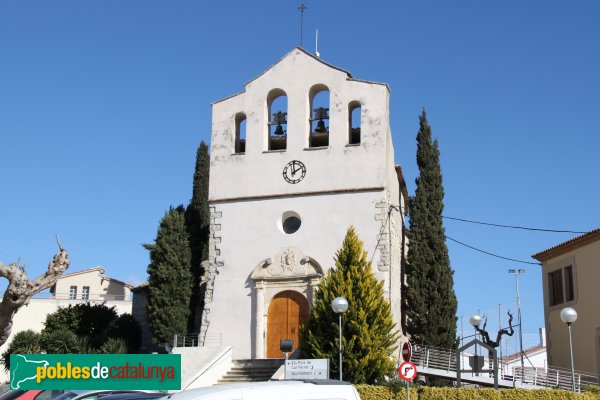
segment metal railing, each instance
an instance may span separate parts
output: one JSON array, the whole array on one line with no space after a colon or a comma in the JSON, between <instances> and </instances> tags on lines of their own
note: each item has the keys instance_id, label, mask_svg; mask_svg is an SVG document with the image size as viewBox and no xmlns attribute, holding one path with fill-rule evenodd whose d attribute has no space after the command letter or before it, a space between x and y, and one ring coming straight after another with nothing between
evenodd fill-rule
<instances>
[{"instance_id":1,"label":"metal railing","mask_svg":"<svg viewBox=\"0 0 600 400\"><path fill-rule=\"evenodd\" d=\"M519 365L514 368L514 374L521 381L527 384L531 384L536 386L540 386L572 390L572 377L570 369L554 367L543 368L527 367L523 372ZM598 376L590 373L579 371L575 371L575 387L577 391L581 391L581 388L586 385L598 385L600 381Z\"/></svg>"},{"instance_id":2,"label":"metal railing","mask_svg":"<svg viewBox=\"0 0 600 400\"><path fill-rule=\"evenodd\" d=\"M202 341L199 337L199 334L174 335L173 344L173 348L178 347L219 347L222 343L222 333L207 333Z\"/></svg>"},{"instance_id":3,"label":"metal railing","mask_svg":"<svg viewBox=\"0 0 600 400\"><path fill-rule=\"evenodd\" d=\"M568 390L572 390L571 373L570 369L551 367L546 368L526 367L523 369L519 366L514 366L510 367L498 359L499 379L522 383L522 384L540 387L559 388ZM452 350L421 346L414 346L413 349L412 361L419 367L437 370L441 373L446 372L445 376L451 372L456 372L456 352ZM581 388L586 385L598 385L600 382L598 375L580 371L575 371L575 389L581 392ZM484 357L484 365L491 366L491 359L488 357ZM461 370L469 370L468 363L461 362ZM481 375L489 376L488 372L480 372ZM468 355L461 355L466 362ZM430 371L433 376L434 371ZM512 371L512 375L508 373Z\"/></svg>"}]
</instances>

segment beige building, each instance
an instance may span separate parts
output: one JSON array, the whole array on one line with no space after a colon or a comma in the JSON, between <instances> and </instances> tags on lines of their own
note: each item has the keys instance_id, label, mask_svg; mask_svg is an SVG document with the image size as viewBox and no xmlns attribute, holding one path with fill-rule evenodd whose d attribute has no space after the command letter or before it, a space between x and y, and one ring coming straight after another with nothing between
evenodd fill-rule
<instances>
[{"instance_id":1,"label":"beige building","mask_svg":"<svg viewBox=\"0 0 600 400\"><path fill-rule=\"evenodd\" d=\"M542 263L542 272L546 331L547 337L548 365L570 368L568 328L560 319L560 313L563 308L570 307L577 311L578 318L572 325L572 332L574 359L575 370L600 374L600 291L600 228L599 228L531 256Z\"/></svg>"},{"instance_id":2,"label":"beige building","mask_svg":"<svg viewBox=\"0 0 600 400\"><path fill-rule=\"evenodd\" d=\"M31 299L28 305L20 308L13 318L13 325L11 335L4 345L0 346L0 354L5 351L16 333L26 330L31 330L39 332L44 328L44 324L47 315L57 311L59 307L66 307L84 302L105 303L110 307L114 307L118 314L132 313L131 289L132 285L107 277L104 268L97 267L62 275L51 289L50 293L46 292L39 293ZM0 368L0 382L8 381L8 373L4 368Z\"/></svg>"},{"instance_id":3,"label":"beige building","mask_svg":"<svg viewBox=\"0 0 600 400\"><path fill-rule=\"evenodd\" d=\"M101 267L92 268L62 275L50 291L55 299L84 300L127 301L131 301L131 290L133 286L121 281L106 276L105 269Z\"/></svg>"}]
</instances>

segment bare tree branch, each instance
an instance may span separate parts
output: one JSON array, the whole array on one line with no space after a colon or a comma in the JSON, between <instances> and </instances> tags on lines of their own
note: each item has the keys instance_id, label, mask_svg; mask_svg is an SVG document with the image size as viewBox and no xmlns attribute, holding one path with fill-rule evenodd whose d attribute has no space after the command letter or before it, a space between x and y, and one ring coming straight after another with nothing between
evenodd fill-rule
<instances>
[{"instance_id":1,"label":"bare tree branch","mask_svg":"<svg viewBox=\"0 0 600 400\"><path fill-rule=\"evenodd\" d=\"M508 319L509 325L509 329L500 329L497 333L496 341L492 341L489 336L488 332L486 330L487 320L487 316L484 317L484 321L483 328L479 328L478 326L475 326L476 331L480 333L482 337L483 342L495 348L499 346L502 336L505 335L511 336L514 334L514 330L512 326L513 317L512 313L508 310L509 321Z\"/></svg>"},{"instance_id":2,"label":"bare tree branch","mask_svg":"<svg viewBox=\"0 0 600 400\"><path fill-rule=\"evenodd\" d=\"M9 284L0 303L0 346L5 343L10 335L12 328L12 321L15 314L22 306L28 304L32 296L39 292L52 286L69 266L70 262L67 250L63 248L57 234L56 238L59 249L58 253L54 255L53 260L49 263L47 271L32 281L29 280L24 267L20 266L19 262L6 265L0 262L0 277L8 278Z\"/></svg>"}]
</instances>

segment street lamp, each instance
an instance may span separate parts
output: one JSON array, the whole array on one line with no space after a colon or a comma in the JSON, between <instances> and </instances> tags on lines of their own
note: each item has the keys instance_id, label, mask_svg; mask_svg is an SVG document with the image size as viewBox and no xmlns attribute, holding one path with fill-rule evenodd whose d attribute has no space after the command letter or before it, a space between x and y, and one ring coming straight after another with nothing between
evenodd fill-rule
<instances>
[{"instance_id":1,"label":"street lamp","mask_svg":"<svg viewBox=\"0 0 600 400\"><path fill-rule=\"evenodd\" d=\"M473 314L469 319L469 323L474 327L479 327L481 319L481 316L477 314Z\"/></svg>"},{"instance_id":2,"label":"street lamp","mask_svg":"<svg viewBox=\"0 0 600 400\"><path fill-rule=\"evenodd\" d=\"M481 320L481 316L478 314L474 314L469 318L469 322L475 329L475 338L477 341L477 330L479 327ZM477 343L475 343L475 352L474 365L471 367L476 370L475 372L476 376L479 376L479 367Z\"/></svg>"},{"instance_id":3,"label":"street lamp","mask_svg":"<svg viewBox=\"0 0 600 400\"><path fill-rule=\"evenodd\" d=\"M343 297L336 297L332 302L331 306L333 310L339 317L339 380L342 381L342 314L346 312L348 308L348 301Z\"/></svg>"},{"instance_id":4,"label":"street lamp","mask_svg":"<svg viewBox=\"0 0 600 400\"><path fill-rule=\"evenodd\" d=\"M569 336L570 360L571 364L572 386L572 391L575 391L575 381L574 368L573 351L572 344L571 327L572 323L577 320L577 313L572 307L567 307L562 309L560 313L560 317L563 322L567 324L568 328Z\"/></svg>"},{"instance_id":5,"label":"street lamp","mask_svg":"<svg viewBox=\"0 0 600 400\"><path fill-rule=\"evenodd\" d=\"M508 271L510 275L514 275L516 280L517 307L518 314L519 336L520 362L521 360L521 373L522 379L524 376L524 362L523 347L522 330L521 309L520 304L519 285L518 280L519 282L519 276L525 273L525 269L509 269Z\"/></svg>"}]
</instances>

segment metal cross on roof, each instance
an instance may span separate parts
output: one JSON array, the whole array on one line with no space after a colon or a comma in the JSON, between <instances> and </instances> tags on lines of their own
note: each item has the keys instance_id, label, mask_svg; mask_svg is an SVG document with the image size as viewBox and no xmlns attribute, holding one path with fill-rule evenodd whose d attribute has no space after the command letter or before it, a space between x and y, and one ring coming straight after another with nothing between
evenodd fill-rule
<instances>
[{"instance_id":1,"label":"metal cross on roof","mask_svg":"<svg viewBox=\"0 0 600 400\"><path fill-rule=\"evenodd\" d=\"M300 47L302 47L303 39L303 15L304 11L309 7L307 7L302 3L298 8L301 14L300 33Z\"/></svg>"}]
</instances>

